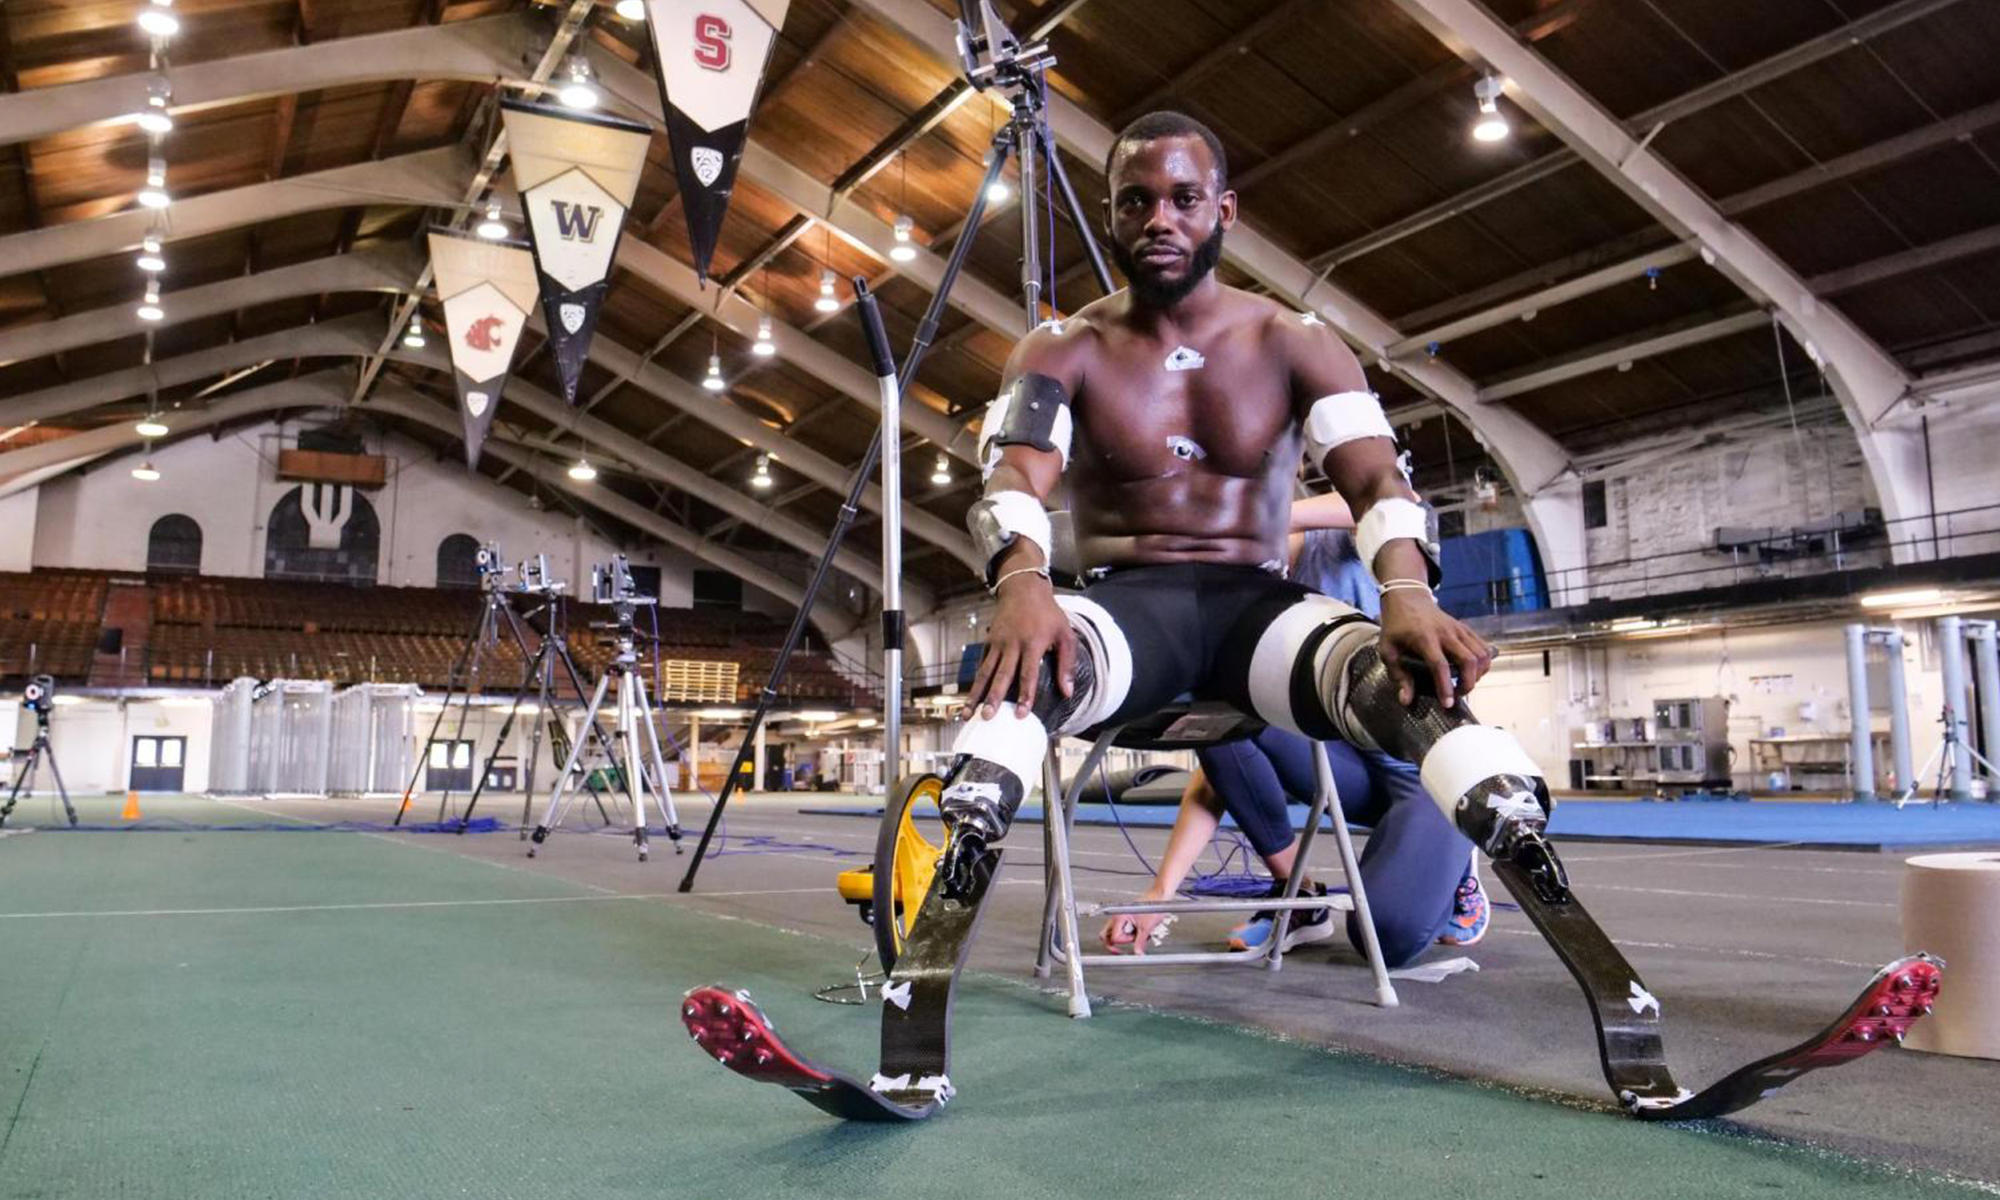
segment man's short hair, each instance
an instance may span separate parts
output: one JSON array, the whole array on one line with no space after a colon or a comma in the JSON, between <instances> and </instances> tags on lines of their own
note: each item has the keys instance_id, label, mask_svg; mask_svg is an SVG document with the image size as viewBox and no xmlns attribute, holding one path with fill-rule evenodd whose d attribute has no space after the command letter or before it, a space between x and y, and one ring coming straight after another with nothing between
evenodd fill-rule
<instances>
[{"instance_id":1,"label":"man's short hair","mask_svg":"<svg viewBox=\"0 0 2000 1200\"><path fill-rule=\"evenodd\" d=\"M1206 145L1215 165L1219 190L1227 190L1229 178L1225 151L1222 142L1208 126L1192 117L1178 111L1162 110L1146 114L1129 123L1114 139L1105 163L1105 179L1109 185L1112 165L1121 147L1173 137L1197 137Z\"/></svg>"}]
</instances>

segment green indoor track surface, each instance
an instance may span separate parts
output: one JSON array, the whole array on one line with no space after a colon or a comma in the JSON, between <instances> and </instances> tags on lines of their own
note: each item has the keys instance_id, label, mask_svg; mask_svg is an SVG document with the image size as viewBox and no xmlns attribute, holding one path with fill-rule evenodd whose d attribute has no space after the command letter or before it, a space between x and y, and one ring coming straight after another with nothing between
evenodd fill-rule
<instances>
[{"instance_id":1,"label":"green indoor track surface","mask_svg":"<svg viewBox=\"0 0 2000 1200\"><path fill-rule=\"evenodd\" d=\"M1154 1012L1108 1006L1086 1023L1065 1019L1059 998L981 974L962 986L953 1075L962 1092L938 1120L914 1127L841 1125L786 1092L731 1075L688 1044L676 1016L683 989L718 980L750 989L795 1044L866 1075L873 1069L874 1010L814 1002L811 989L853 976L854 947L715 916L660 897L623 899L537 873L461 858L437 837L354 833L28 833L0 839L0 1198L476 1197L485 1200L611 1197L923 1199L1286 1196L1560 1198L1967 1196L1969 1188L1798 1146L1699 1129L1641 1126L1616 1116ZM216 822L242 818L243 809L212 805ZM182 816L201 816L205 801L182 800Z\"/></svg>"}]
</instances>

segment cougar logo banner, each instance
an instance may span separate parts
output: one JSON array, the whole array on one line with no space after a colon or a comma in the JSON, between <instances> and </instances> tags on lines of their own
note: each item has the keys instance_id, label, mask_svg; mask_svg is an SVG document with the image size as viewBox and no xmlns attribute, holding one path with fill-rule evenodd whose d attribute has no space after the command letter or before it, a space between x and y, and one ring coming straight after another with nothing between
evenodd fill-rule
<instances>
[{"instance_id":1,"label":"cougar logo banner","mask_svg":"<svg viewBox=\"0 0 2000 1200\"><path fill-rule=\"evenodd\" d=\"M663 105L697 275L706 280L747 136L747 125L790 0L646 0L648 25L659 70Z\"/></svg>"},{"instance_id":2,"label":"cougar logo banner","mask_svg":"<svg viewBox=\"0 0 2000 1200\"><path fill-rule=\"evenodd\" d=\"M535 265L530 250L519 244L490 242L451 233L433 232L429 238L434 276L442 305L463 424L468 468L475 467L538 291Z\"/></svg>"},{"instance_id":3,"label":"cougar logo banner","mask_svg":"<svg viewBox=\"0 0 2000 1200\"><path fill-rule=\"evenodd\" d=\"M642 171L651 134L646 126L617 118L516 101L502 101L515 186L520 196L539 279L544 321L566 401L576 404L583 368L623 228Z\"/></svg>"}]
</instances>

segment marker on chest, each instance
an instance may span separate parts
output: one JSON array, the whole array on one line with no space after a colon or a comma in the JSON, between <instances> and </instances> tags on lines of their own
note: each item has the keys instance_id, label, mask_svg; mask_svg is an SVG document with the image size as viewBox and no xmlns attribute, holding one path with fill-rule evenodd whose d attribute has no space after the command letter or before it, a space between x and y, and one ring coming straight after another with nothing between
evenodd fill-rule
<instances>
[{"instance_id":1,"label":"marker on chest","mask_svg":"<svg viewBox=\"0 0 2000 1200\"><path fill-rule=\"evenodd\" d=\"M1205 357L1199 352L1184 345L1180 345L1167 355L1163 365L1168 372L1192 371L1202 369L1205 365Z\"/></svg>"}]
</instances>

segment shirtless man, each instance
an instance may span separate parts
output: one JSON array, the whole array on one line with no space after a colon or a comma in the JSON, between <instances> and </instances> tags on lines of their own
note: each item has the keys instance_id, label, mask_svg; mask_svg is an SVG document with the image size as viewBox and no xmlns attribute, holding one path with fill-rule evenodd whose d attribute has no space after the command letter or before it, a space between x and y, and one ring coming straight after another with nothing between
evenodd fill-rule
<instances>
[{"instance_id":1,"label":"shirtless man","mask_svg":"<svg viewBox=\"0 0 2000 1200\"><path fill-rule=\"evenodd\" d=\"M1411 493L1390 429L1354 355L1321 320L1221 283L1213 273L1238 209L1220 144L1204 125L1174 112L1138 119L1115 140L1106 168L1108 242L1130 286L1028 336L1015 349L981 431L986 489L968 518L998 601L985 655L961 713L970 717L954 748L963 756L942 797L950 834L942 867L948 891L968 899L983 891L991 854L1039 769L1050 731L1074 733L1156 710L1184 692L1231 702L1272 724L1317 738L1337 737L1419 763L1436 802L1488 853L1504 853L1521 834L1540 832L1548 801L1539 771L1506 732L1476 725L1458 702L1490 667L1490 647L1434 603L1437 564L1433 515ZM1312 456L1357 516L1357 543L1383 591L1381 623L1285 579L1287 517L1302 451ZM1047 500L1065 481L1088 585L1080 595L1056 595L1049 578Z\"/></svg>"}]
</instances>

